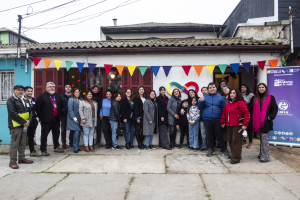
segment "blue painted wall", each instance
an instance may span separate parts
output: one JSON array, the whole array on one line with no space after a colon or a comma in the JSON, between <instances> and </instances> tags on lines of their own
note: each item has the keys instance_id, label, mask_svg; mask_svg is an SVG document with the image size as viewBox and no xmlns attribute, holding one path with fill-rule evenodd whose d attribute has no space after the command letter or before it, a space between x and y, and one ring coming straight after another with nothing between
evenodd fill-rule
<instances>
[{"instance_id":1,"label":"blue painted wall","mask_svg":"<svg viewBox=\"0 0 300 200\"><path fill-rule=\"evenodd\" d=\"M31 84L31 63L32 62L28 61L28 69L26 74L25 72L25 59L19 60L21 59L16 59L16 62L15 61L15 59L10 59L4 60L6 59L0 59L0 71L7 70L14 70L15 74L15 85L20 84L24 86L30 86ZM0 124L0 140L2 140L2 144L9 144L10 142L10 136L8 126L8 120L7 109L6 104L2 104L1 106L0 104L0 113L1 117ZM15 62L16 64L16 66L15 67Z\"/></svg>"}]
</instances>

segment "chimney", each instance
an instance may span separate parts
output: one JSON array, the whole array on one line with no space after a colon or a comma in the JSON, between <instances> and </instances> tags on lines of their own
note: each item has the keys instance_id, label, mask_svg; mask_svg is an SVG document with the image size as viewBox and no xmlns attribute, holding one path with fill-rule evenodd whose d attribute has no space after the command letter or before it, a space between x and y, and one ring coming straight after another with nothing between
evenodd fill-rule
<instances>
[{"instance_id":1,"label":"chimney","mask_svg":"<svg viewBox=\"0 0 300 200\"><path fill-rule=\"evenodd\" d=\"M117 19L115 18L113 19L114 25L115 26L117 26Z\"/></svg>"}]
</instances>

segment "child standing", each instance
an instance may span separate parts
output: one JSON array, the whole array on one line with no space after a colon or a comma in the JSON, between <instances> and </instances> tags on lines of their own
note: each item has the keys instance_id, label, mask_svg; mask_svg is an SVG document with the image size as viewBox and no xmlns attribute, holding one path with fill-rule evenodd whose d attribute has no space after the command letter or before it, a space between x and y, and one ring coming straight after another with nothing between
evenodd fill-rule
<instances>
[{"instance_id":1,"label":"child standing","mask_svg":"<svg viewBox=\"0 0 300 200\"><path fill-rule=\"evenodd\" d=\"M189 124L189 136L190 150L192 150L197 151L195 150L199 148L199 139L198 141L199 127L200 111L198 108L197 103L198 103L196 98L192 98L192 103L191 107L188 108L187 117Z\"/></svg>"},{"instance_id":2,"label":"child standing","mask_svg":"<svg viewBox=\"0 0 300 200\"><path fill-rule=\"evenodd\" d=\"M187 100L183 100L181 107L179 110L184 110L184 112L180 112L179 115L179 123L181 132L180 137L180 148L182 148L185 135L187 139L188 148L189 146L189 125L187 117L187 111L189 107L188 100L186 99Z\"/></svg>"}]
</instances>

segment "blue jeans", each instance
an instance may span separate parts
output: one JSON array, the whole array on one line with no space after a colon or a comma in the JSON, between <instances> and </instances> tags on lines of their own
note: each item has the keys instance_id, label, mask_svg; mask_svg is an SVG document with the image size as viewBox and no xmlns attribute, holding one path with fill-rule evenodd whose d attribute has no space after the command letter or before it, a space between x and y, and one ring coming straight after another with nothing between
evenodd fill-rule
<instances>
[{"instance_id":1,"label":"blue jeans","mask_svg":"<svg viewBox=\"0 0 300 200\"><path fill-rule=\"evenodd\" d=\"M198 138L199 130L199 121L195 122L193 126L189 123L189 141L190 147L195 148L199 148L199 142Z\"/></svg>"},{"instance_id":2,"label":"blue jeans","mask_svg":"<svg viewBox=\"0 0 300 200\"><path fill-rule=\"evenodd\" d=\"M81 131L74 131L73 138L73 149L74 151L78 151L80 141Z\"/></svg>"},{"instance_id":3,"label":"blue jeans","mask_svg":"<svg viewBox=\"0 0 300 200\"><path fill-rule=\"evenodd\" d=\"M152 145L153 137L153 135L147 135L146 138L146 146L148 146ZM156 124L156 122L152 122L153 128L153 130L155 130Z\"/></svg>"},{"instance_id":4,"label":"blue jeans","mask_svg":"<svg viewBox=\"0 0 300 200\"><path fill-rule=\"evenodd\" d=\"M202 138L202 146L203 150L205 148L207 148L206 138L206 134L205 127L203 121L200 121L201 136Z\"/></svg>"},{"instance_id":5,"label":"blue jeans","mask_svg":"<svg viewBox=\"0 0 300 200\"><path fill-rule=\"evenodd\" d=\"M84 134L83 136L84 146L93 146L93 134L95 129L94 122L94 118L92 118L92 121L93 127L84 127L83 125L83 130Z\"/></svg>"},{"instance_id":6,"label":"blue jeans","mask_svg":"<svg viewBox=\"0 0 300 200\"><path fill-rule=\"evenodd\" d=\"M116 140L117 135L116 130L118 126L118 122L109 120L111 126L112 134L112 143L113 147L116 147L117 145L117 138Z\"/></svg>"},{"instance_id":7,"label":"blue jeans","mask_svg":"<svg viewBox=\"0 0 300 200\"><path fill-rule=\"evenodd\" d=\"M123 122L123 124L125 128L124 136L126 144L127 143L133 143L134 136L135 132L135 127L131 121L130 119L128 120L126 121L128 122ZM129 134L129 127L130 129L130 139L128 138Z\"/></svg>"}]
</instances>

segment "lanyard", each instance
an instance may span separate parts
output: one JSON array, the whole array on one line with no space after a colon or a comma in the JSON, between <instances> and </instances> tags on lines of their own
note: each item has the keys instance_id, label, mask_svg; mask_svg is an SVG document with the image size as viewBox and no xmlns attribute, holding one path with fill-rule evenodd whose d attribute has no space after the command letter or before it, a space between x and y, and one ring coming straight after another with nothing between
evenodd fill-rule
<instances>
[{"instance_id":1,"label":"lanyard","mask_svg":"<svg viewBox=\"0 0 300 200\"><path fill-rule=\"evenodd\" d=\"M52 99L51 95L49 95L54 104L56 104L55 96L54 94Z\"/></svg>"}]
</instances>

